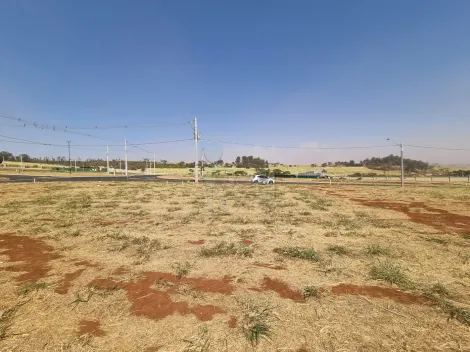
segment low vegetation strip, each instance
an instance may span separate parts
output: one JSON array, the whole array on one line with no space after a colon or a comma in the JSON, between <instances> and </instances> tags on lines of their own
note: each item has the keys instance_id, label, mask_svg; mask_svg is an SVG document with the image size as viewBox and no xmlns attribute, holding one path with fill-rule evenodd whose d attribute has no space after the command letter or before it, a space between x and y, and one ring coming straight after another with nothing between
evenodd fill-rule
<instances>
[{"instance_id":1,"label":"low vegetation strip","mask_svg":"<svg viewBox=\"0 0 470 352\"><path fill-rule=\"evenodd\" d=\"M300 259L304 260L315 261L315 262L320 260L320 257L316 250L312 248L290 247L280 247L274 249L274 252L285 257L296 259Z\"/></svg>"}]
</instances>

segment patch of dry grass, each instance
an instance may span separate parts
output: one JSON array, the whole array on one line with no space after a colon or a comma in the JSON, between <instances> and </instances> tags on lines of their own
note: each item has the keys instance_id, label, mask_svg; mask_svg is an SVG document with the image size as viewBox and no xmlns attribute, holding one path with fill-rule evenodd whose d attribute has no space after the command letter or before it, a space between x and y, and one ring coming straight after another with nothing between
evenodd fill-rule
<instances>
[{"instance_id":1,"label":"patch of dry grass","mask_svg":"<svg viewBox=\"0 0 470 352\"><path fill-rule=\"evenodd\" d=\"M402 212L366 206L348 198L423 203L455 214L469 215L470 206L464 189L450 189L330 187L316 188L278 184L273 187L254 187L242 184L136 183L103 183L4 184L2 190L0 246L4 245L1 234L14 233L43 241L61 256L50 261L43 277L31 282L17 282L20 272L2 270L11 263L4 249L0 249L0 338L5 350L37 351L46 346L50 350L121 350L138 351L159 347L163 351L248 351L301 350L337 350L394 351L406 346L411 350L431 350L436 346L447 346L451 351L470 344L468 329L469 274L468 235L413 222ZM186 304L198 314L172 314L160 319L132 314L135 302L129 301L128 292L118 285L137 285L151 272L169 273L175 282L151 279L152 294L166 292L173 301ZM402 304L389 299L332 294L330 288L339 283L394 286L433 298L436 305ZM77 337L78 322L85 318L100 321L105 336ZM102 290L89 286L93 279L110 279L116 284ZM67 273L72 279L67 294L54 292ZM199 278L210 280L212 289L199 290ZM220 279L232 287L231 293L216 289ZM216 307L223 311L202 317ZM302 303L289 298L290 294L300 296ZM144 301L149 293L145 291L139 300Z\"/></svg>"}]
</instances>

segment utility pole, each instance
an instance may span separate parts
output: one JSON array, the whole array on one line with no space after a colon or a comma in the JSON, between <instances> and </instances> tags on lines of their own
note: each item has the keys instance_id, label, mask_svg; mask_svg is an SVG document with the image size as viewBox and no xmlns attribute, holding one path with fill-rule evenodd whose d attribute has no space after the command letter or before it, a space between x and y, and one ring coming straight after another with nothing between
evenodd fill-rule
<instances>
[{"instance_id":1,"label":"utility pole","mask_svg":"<svg viewBox=\"0 0 470 352\"><path fill-rule=\"evenodd\" d=\"M119 156L119 169L121 173L122 171L122 166L121 159Z\"/></svg>"},{"instance_id":2,"label":"utility pole","mask_svg":"<svg viewBox=\"0 0 470 352\"><path fill-rule=\"evenodd\" d=\"M194 133L195 151L195 168L194 173L195 183L198 183L198 141L199 137L197 127L197 117L195 117L194 120Z\"/></svg>"},{"instance_id":3,"label":"utility pole","mask_svg":"<svg viewBox=\"0 0 470 352\"><path fill-rule=\"evenodd\" d=\"M401 187L404 187L405 182L404 173L404 156L403 143L402 141L399 145L397 142L390 138L387 138L387 140L394 142L396 146L399 146L401 151Z\"/></svg>"},{"instance_id":4,"label":"utility pole","mask_svg":"<svg viewBox=\"0 0 470 352\"><path fill-rule=\"evenodd\" d=\"M402 141L400 145L401 151L401 186L404 187L404 154L403 147L403 143Z\"/></svg>"},{"instance_id":5,"label":"utility pole","mask_svg":"<svg viewBox=\"0 0 470 352\"><path fill-rule=\"evenodd\" d=\"M127 147L127 138L125 141L125 175L128 176L128 164Z\"/></svg>"},{"instance_id":6,"label":"utility pole","mask_svg":"<svg viewBox=\"0 0 470 352\"><path fill-rule=\"evenodd\" d=\"M20 155L21 161L21 171L23 171L23 161L22 154Z\"/></svg>"},{"instance_id":7,"label":"utility pole","mask_svg":"<svg viewBox=\"0 0 470 352\"><path fill-rule=\"evenodd\" d=\"M71 174L71 163L70 148L70 142L72 141L67 141L68 145L69 162L69 174Z\"/></svg>"},{"instance_id":8,"label":"utility pole","mask_svg":"<svg viewBox=\"0 0 470 352\"><path fill-rule=\"evenodd\" d=\"M109 176L109 145L106 146L106 150L107 166L107 173Z\"/></svg>"},{"instance_id":9,"label":"utility pole","mask_svg":"<svg viewBox=\"0 0 470 352\"><path fill-rule=\"evenodd\" d=\"M154 151L153 169L153 172L155 175L156 171L156 154Z\"/></svg>"},{"instance_id":10,"label":"utility pole","mask_svg":"<svg viewBox=\"0 0 470 352\"><path fill-rule=\"evenodd\" d=\"M77 171L76 158L75 160L75 173Z\"/></svg>"}]
</instances>

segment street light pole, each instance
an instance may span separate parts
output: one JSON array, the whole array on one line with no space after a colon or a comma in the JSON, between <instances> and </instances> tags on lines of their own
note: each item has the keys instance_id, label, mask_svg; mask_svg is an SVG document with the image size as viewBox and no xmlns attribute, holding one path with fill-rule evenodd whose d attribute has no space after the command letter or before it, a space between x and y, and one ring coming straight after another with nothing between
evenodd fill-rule
<instances>
[{"instance_id":1,"label":"street light pole","mask_svg":"<svg viewBox=\"0 0 470 352\"><path fill-rule=\"evenodd\" d=\"M68 145L69 162L69 174L71 174L71 162L70 147L70 142L72 141L67 141Z\"/></svg>"},{"instance_id":2,"label":"street light pole","mask_svg":"<svg viewBox=\"0 0 470 352\"><path fill-rule=\"evenodd\" d=\"M404 187L404 159L403 154L404 156L403 145L403 141L400 145L401 153L401 187Z\"/></svg>"},{"instance_id":3,"label":"street light pole","mask_svg":"<svg viewBox=\"0 0 470 352\"><path fill-rule=\"evenodd\" d=\"M387 138L387 140L394 142L396 145L400 147L401 153L401 187L404 187L405 180L404 175L404 155L403 142L402 142L399 144L392 139L391 138Z\"/></svg>"}]
</instances>

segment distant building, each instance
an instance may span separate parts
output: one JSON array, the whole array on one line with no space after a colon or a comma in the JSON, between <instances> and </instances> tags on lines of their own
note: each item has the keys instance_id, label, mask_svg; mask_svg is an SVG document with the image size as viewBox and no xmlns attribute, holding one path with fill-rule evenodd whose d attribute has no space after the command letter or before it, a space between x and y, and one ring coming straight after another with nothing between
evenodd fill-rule
<instances>
[{"instance_id":1,"label":"distant building","mask_svg":"<svg viewBox=\"0 0 470 352\"><path fill-rule=\"evenodd\" d=\"M298 176L309 176L324 177L328 176L326 170L322 171L310 171L303 173L299 173Z\"/></svg>"}]
</instances>

